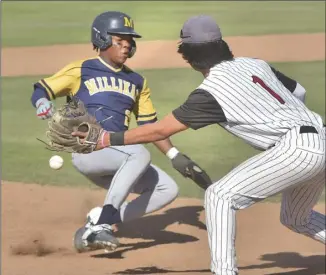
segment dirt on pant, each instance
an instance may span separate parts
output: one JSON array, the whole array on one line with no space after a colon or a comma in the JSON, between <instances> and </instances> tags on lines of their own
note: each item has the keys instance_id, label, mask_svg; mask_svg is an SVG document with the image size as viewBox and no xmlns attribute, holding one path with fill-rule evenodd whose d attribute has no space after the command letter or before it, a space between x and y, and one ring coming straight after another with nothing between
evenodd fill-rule
<instances>
[{"instance_id":1,"label":"dirt on pant","mask_svg":"<svg viewBox=\"0 0 326 275\"><path fill-rule=\"evenodd\" d=\"M1 274L6 275L76 275L151 274L173 274L177 275L188 274L210 274L210 259L205 222L205 214L202 200L195 199L179 198L170 205L158 212L120 226L116 234L122 244L115 252L96 251L80 254L73 251L72 240L73 234L84 222L86 213L94 206L102 205L105 194L105 190L47 186L21 183L1 182L2 194L2 251ZM280 224L279 219L280 203L259 203L245 210L239 211L237 215L237 256L241 275L282 275L318 275L325 274L325 246L299 234L294 233ZM250 56L263 58L269 61L305 61L325 59L325 34L257 36L253 37L232 37L226 38L236 56ZM3 76L17 76L53 73L69 62L94 55L89 45L57 45L47 47L13 48L2 49L1 63ZM176 53L176 41L139 42L136 56L127 62L133 68L168 68L189 66ZM325 214L325 207L322 203L315 208Z\"/></svg>"}]
</instances>

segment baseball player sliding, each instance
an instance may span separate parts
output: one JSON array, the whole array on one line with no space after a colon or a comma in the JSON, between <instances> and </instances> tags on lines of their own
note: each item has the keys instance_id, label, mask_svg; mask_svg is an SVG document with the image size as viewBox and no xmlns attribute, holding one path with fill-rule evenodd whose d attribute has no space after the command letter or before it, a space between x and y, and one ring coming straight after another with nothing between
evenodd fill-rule
<instances>
[{"instance_id":1,"label":"baseball player sliding","mask_svg":"<svg viewBox=\"0 0 326 275\"><path fill-rule=\"evenodd\" d=\"M58 97L78 98L84 105L88 114L92 115L100 126L111 132L118 132L127 130L129 126L131 113L135 115L138 125L150 124L157 121L157 115L150 97L150 91L145 78L125 66L124 63L135 54L136 48L135 38L141 37L134 29L134 21L126 14L112 11L102 13L95 18L91 30L91 39L94 49L100 54L96 57L78 61L71 63L52 76L42 79L34 85L34 92L31 99L37 110L37 117L44 119L51 118L55 112L52 100ZM112 231L112 225L131 220L160 209L173 201L178 193L178 188L174 180L158 167L152 164L150 154L143 145L134 145L130 146L115 146L88 154L72 153L72 163L78 171L98 186L108 189L103 208L92 209L87 216L88 223L75 233L75 246L78 251L101 248L114 250L119 244ZM181 172L184 166L194 162L176 150L168 138L154 143L160 151L168 156L172 161L174 168ZM131 191L141 195L137 198L128 203L126 199ZM61 121L55 117L56 122Z\"/></svg>"},{"instance_id":2,"label":"baseball player sliding","mask_svg":"<svg viewBox=\"0 0 326 275\"><path fill-rule=\"evenodd\" d=\"M236 211L245 208L276 194L282 193L281 216L281 223L295 232L300 233L325 244L325 216L313 210L324 188L325 180L325 129L320 115L308 109L304 103L305 90L300 84L281 73L262 60L245 57L234 57L227 44L223 39L219 27L212 18L202 15L193 17L185 22L181 31L178 51L190 65L204 76L204 80L189 96L184 104L155 124L150 124L126 131L111 133L100 130L97 137L90 137L88 133L96 129L89 123L86 131L80 128L72 133L86 144L96 142L96 151L107 147L152 142L164 140L174 134L191 128L196 130L212 124L217 124L229 132L255 147L264 151L241 164L208 188L205 194L205 202L206 220L211 257L211 272L220 275L238 275L235 246L236 232Z\"/></svg>"}]
</instances>

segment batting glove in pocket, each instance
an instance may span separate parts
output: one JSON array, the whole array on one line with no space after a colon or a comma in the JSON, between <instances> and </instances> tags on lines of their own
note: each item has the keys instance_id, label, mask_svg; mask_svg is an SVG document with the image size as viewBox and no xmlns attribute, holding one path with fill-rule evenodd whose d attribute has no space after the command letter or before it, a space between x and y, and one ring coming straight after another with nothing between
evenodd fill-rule
<instances>
[{"instance_id":1,"label":"batting glove in pocket","mask_svg":"<svg viewBox=\"0 0 326 275\"><path fill-rule=\"evenodd\" d=\"M53 102L50 101L46 98L41 98L36 102L36 106L37 110L36 112L38 117L43 120L46 119L51 118L53 115L55 111L55 108Z\"/></svg>"}]
</instances>

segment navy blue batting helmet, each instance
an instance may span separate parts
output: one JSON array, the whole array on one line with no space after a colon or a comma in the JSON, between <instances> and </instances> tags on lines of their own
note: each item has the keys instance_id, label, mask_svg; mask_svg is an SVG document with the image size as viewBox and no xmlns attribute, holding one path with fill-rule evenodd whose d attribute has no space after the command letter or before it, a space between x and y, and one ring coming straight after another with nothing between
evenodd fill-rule
<instances>
[{"instance_id":1,"label":"navy blue batting helmet","mask_svg":"<svg viewBox=\"0 0 326 275\"><path fill-rule=\"evenodd\" d=\"M112 45L112 35L117 34L123 34L130 35L136 38L141 38L141 35L135 32L134 27L134 23L131 17L124 13L120 12L113 11L109 11L101 14L97 16L93 22L91 32L91 40L94 46L102 50L106 49ZM133 56L136 50L136 44L133 40L132 48L130 52L129 57Z\"/></svg>"}]
</instances>

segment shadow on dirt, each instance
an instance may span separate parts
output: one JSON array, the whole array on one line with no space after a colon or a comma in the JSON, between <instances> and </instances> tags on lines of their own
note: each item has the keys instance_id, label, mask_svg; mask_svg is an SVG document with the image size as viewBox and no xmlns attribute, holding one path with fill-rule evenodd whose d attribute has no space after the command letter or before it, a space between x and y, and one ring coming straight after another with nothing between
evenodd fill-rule
<instances>
[{"instance_id":1,"label":"shadow on dirt","mask_svg":"<svg viewBox=\"0 0 326 275\"><path fill-rule=\"evenodd\" d=\"M121 224L116 232L115 236L119 238L134 238L146 240L146 241L128 244L122 244L119 249L111 253L92 255L95 258L108 258L112 259L114 258L119 259L124 258L124 253L131 251L147 248L164 244L179 244L198 241L198 238L187 234L173 232L171 231L166 231L165 228L174 223L190 225L206 231L206 225L200 221L199 218L201 211L203 211L203 207L199 206L186 206L167 210L162 214L147 216L136 220Z\"/></svg>"},{"instance_id":2,"label":"shadow on dirt","mask_svg":"<svg viewBox=\"0 0 326 275\"><path fill-rule=\"evenodd\" d=\"M253 265L244 267L240 267L239 270L260 269L264 275L325 275L325 255L321 255L303 256L298 253L294 252L283 252L281 253L269 254L265 254L261 256L260 260L265 261L269 261L269 263L263 263L259 265ZM283 271L275 273L267 273L263 272L263 268L277 268L275 267L284 268L300 268L300 270L291 271L283 272Z\"/></svg>"},{"instance_id":3,"label":"shadow on dirt","mask_svg":"<svg viewBox=\"0 0 326 275\"><path fill-rule=\"evenodd\" d=\"M141 275L150 274L161 274L180 273L203 274L207 274L205 273L211 274L209 269L197 270L171 270L163 269L153 266L149 267L143 267L132 269L128 269L124 271L121 271L113 273L113 274L122 275L126 274L130 275L143 274Z\"/></svg>"}]
</instances>

